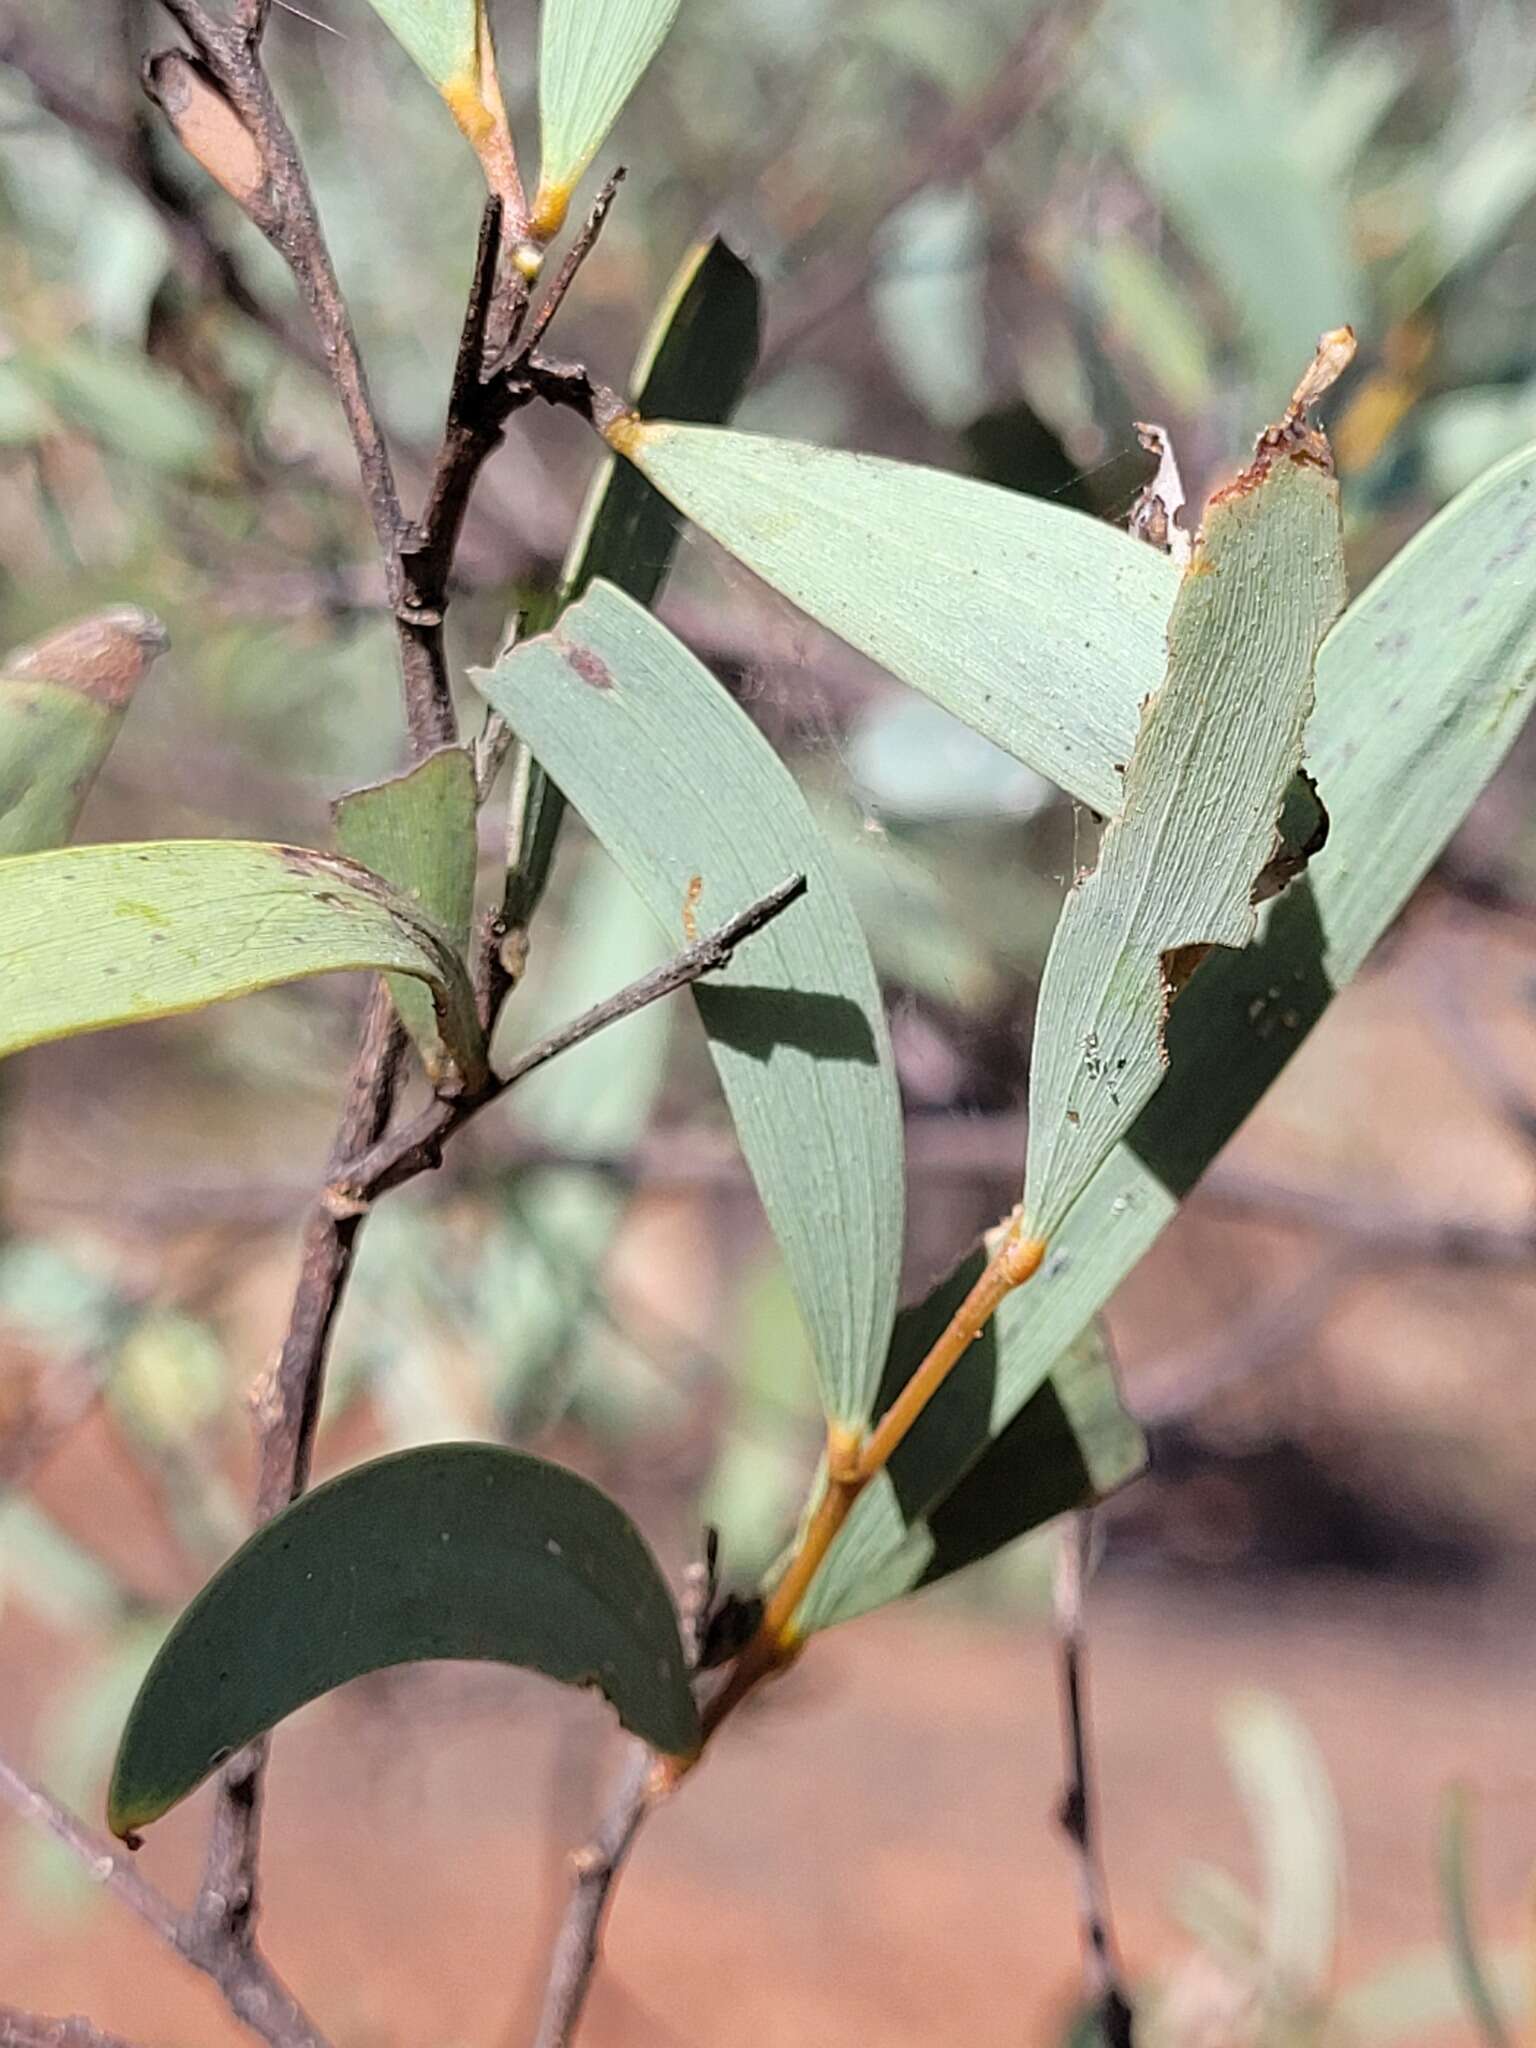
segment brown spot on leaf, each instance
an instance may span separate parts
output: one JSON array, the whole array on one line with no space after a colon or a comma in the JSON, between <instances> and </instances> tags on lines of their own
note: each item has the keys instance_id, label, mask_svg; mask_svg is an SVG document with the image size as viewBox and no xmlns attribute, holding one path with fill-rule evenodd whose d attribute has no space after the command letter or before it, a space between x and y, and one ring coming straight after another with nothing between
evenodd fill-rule
<instances>
[{"instance_id":1,"label":"brown spot on leaf","mask_svg":"<svg viewBox=\"0 0 1536 2048\"><path fill-rule=\"evenodd\" d=\"M682 916L683 929L690 945L698 943L699 935L697 908L702 896L704 885L702 875L694 874L690 879L685 894Z\"/></svg>"},{"instance_id":2,"label":"brown spot on leaf","mask_svg":"<svg viewBox=\"0 0 1536 2048\"><path fill-rule=\"evenodd\" d=\"M588 685L599 690L611 690L614 686L614 677L608 665L593 651L585 646L561 643L561 653L575 674Z\"/></svg>"},{"instance_id":3,"label":"brown spot on leaf","mask_svg":"<svg viewBox=\"0 0 1536 2048\"><path fill-rule=\"evenodd\" d=\"M0 666L0 674L10 679L53 683L92 698L114 711L126 706L151 665L169 644L165 627L149 613L123 605L77 620L36 642L13 651Z\"/></svg>"},{"instance_id":4,"label":"brown spot on leaf","mask_svg":"<svg viewBox=\"0 0 1536 2048\"><path fill-rule=\"evenodd\" d=\"M275 218L259 145L212 76L199 61L183 51L168 51L148 59L142 76L147 93L161 108L183 148L264 230Z\"/></svg>"}]
</instances>

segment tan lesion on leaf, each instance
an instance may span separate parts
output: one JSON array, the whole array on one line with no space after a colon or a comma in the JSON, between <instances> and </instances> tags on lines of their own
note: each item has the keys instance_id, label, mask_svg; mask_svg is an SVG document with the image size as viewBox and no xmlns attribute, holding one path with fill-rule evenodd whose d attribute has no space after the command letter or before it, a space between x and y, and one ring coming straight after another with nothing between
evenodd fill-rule
<instances>
[{"instance_id":1,"label":"tan lesion on leaf","mask_svg":"<svg viewBox=\"0 0 1536 2048\"><path fill-rule=\"evenodd\" d=\"M120 606L77 620L6 656L0 667L0 676L15 681L52 683L90 697L115 711L128 703L148 669L170 643L165 628L156 617L133 606Z\"/></svg>"},{"instance_id":2,"label":"tan lesion on leaf","mask_svg":"<svg viewBox=\"0 0 1536 2048\"><path fill-rule=\"evenodd\" d=\"M143 75L146 89L159 106L183 147L258 225L270 225L273 210L261 148L215 80L198 60L184 51L168 51L148 59Z\"/></svg>"},{"instance_id":3,"label":"tan lesion on leaf","mask_svg":"<svg viewBox=\"0 0 1536 2048\"><path fill-rule=\"evenodd\" d=\"M697 944L700 935L697 912L704 888L703 876L696 873L690 877L685 893L682 914L682 922L685 935L690 945Z\"/></svg>"},{"instance_id":4,"label":"tan lesion on leaf","mask_svg":"<svg viewBox=\"0 0 1536 2048\"><path fill-rule=\"evenodd\" d=\"M575 675L590 688L609 692L614 686L614 676L607 663L591 648L581 644L560 640L557 635L557 644L562 657Z\"/></svg>"}]
</instances>

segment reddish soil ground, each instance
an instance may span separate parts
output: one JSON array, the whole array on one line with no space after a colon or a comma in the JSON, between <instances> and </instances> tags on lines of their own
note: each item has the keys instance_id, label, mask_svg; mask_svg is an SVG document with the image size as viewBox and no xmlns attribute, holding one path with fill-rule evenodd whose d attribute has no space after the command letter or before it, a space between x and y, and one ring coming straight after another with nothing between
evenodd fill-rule
<instances>
[{"instance_id":1,"label":"reddish soil ground","mask_svg":"<svg viewBox=\"0 0 1536 2048\"><path fill-rule=\"evenodd\" d=\"M920 1611L859 1624L825 1642L761 1709L743 1718L699 1778L648 1828L620 1894L585 2041L593 2048L879 2042L886 2048L1051 2041L1074 1989L1073 1875L1049 1817L1059 1778L1056 1708L1046 1634ZM1252 1854L1212 1725L1222 1699L1237 1685L1268 1686L1292 1700L1316 1735L1338 1786L1349 1859L1344 1977L1436 1935L1431 1846L1436 1803L1448 1779L1467 1775L1484 1789L1478 1871L1489 1937L1514 1938L1536 1833L1529 1620L1508 1591L1471 1596L1313 1594L1232 1602L1121 1582L1096 1597L1095 1686L1109 1862L1123 1941L1133 1969L1173 1962L1187 1945L1167 1906L1181 1864L1199 1856L1251 1877ZM452 1669L360 1686L301 1715L282 1736L271 1801L266 1924L270 1953L344 2048L510 2043L526 2038L562 1844L578 1837L606 1741L599 1709L511 1674ZM172 1960L110 1899L67 1915L17 1895L19 1829L8 1827L0 1932L2 1996L50 2012L81 2011L165 2048L219 2048L240 2038L209 1988ZM201 1830L201 1801L159 1828L143 1854L148 1872L178 1893L191 1882ZM8 1742L27 1713L19 1690L0 1709Z\"/></svg>"}]
</instances>

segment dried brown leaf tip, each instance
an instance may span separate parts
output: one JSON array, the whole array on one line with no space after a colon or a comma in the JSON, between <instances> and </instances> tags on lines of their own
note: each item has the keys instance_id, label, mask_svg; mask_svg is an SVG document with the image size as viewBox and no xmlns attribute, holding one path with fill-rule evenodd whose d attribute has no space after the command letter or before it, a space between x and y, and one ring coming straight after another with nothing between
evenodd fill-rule
<instances>
[{"instance_id":1,"label":"dried brown leaf tip","mask_svg":"<svg viewBox=\"0 0 1536 2048\"><path fill-rule=\"evenodd\" d=\"M1131 534L1169 555L1179 567L1187 566L1192 548L1191 538L1178 521L1187 500L1168 430L1153 422L1134 422L1140 445L1157 460L1154 476L1136 497L1127 525Z\"/></svg>"},{"instance_id":2,"label":"dried brown leaf tip","mask_svg":"<svg viewBox=\"0 0 1536 2048\"><path fill-rule=\"evenodd\" d=\"M0 673L8 680L48 682L80 692L116 711L127 705L152 663L169 645L167 631L156 617L135 607L122 606L80 619L29 645L14 650L0 665Z\"/></svg>"},{"instance_id":3,"label":"dried brown leaf tip","mask_svg":"<svg viewBox=\"0 0 1536 2048\"><path fill-rule=\"evenodd\" d=\"M182 51L169 51L148 58L142 74L145 91L160 108L183 147L265 232L271 225L273 210L260 147L216 82L196 59Z\"/></svg>"},{"instance_id":4,"label":"dried brown leaf tip","mask_svg":"<svg viewBox=\"0 0 1536 2048\"><path fill-rule=\"evenodd\" d=\"M1357 345L1353 328L1344 325L1322 335L1313 360L1299 382L1280 421L1265 430L1257 440L1252 462L1238 477L1212 495L1211 505L1245 492L1261 482L1279 456L1314 465L1332 475L1333 456L1326 434L1308 424L1306 413L1331 388L1353 360Z\"/></svg>"},{"instance_id":5,"label":"dried brown leaf tip","mask_svg":"<svg viewBox=\"0 0 1536 2048\"><path fill-rule=\"evenodd\" d=\"M1283 423L1293 430L1304 430L1304 415L1337 381L1353 360L1358 345L1352 327L1342 326L1326 333L1321 337L1313 362L1303 376L1293 395Z\"/></svg>"}]
</instances>

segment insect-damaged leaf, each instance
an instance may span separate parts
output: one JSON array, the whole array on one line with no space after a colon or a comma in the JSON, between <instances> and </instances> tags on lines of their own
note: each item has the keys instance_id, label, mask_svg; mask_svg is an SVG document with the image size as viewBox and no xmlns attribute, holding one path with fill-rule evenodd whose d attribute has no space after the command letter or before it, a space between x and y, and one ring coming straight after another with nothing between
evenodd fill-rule
<instances>
[{"instance_id":1,"label":"insect-damaged leaf","mask_svg":"<svg viewBox=\"0 0 1536 2048\"><path fill-rule=\"evenodd\" d=\"M543 241L560 231L573 192L665 37L678 11L679 0L543 0L538 72L541 143L540 179L532 211L534 234Z\"/></svg>"},{"instance_id":2,"label":"insect-damaged leaf","mask_svg":"<svg viewBox=\"0 0 1536 2048\"><path fill-rule=\"evenodd\" d=\"M462 959L469 942L477 855L475 774L470 754L462 748L444 747L396 778L346 794L335 805L337 848L405 894L443 932ZM389 977L390 992L401 1017L429 1068L442 1066L443 1051L432 994L419 980L399 975Z\"/></svg>"},{"instance_id":3,"label":"insect-damaged leaf","mask_svg":"<svg viewBox=\"0 0 1536 2048\"><path fill-rule=\"evenodd\" d=\"M158 1818L201 1783L226 1756L313 1699L364 1673L408 1662L448 1658L502 1661L603 1690L626 1726L664 1754L689 1754L698 1744L698 1726L673 1606L655 1560L626 1514L595 1486L557 1465L489 1443L450 1443L405 1451L352 1469L318 1488L272 1519L226 1562L177 1621L144 1680L124 1730L109 1788L108 1825L122 1837Z\"/></svg>"},{"instance_id":4,"label":"insect-damaged leaf","mask_svg":"<svg viewBox=\"0 0 1536 2048\"><path fill-rule=\"evenodd\" d=\"M693 990L745 1155L787 1260L818 1359L823 1400L832 1419L852 1427L867 1417L894 1316L903 1213L901 1123L892 1056L868 949L834 863L792 778L766 741L704 667L639 606L601 582L549 634L523 644L473 680L548 768L674 941L715 928L797 872L808 877L806 897L744 946L730 967Z\"/></svg>"},{"instance_id":5,"label":"insect-damaged leaf","mask_svg":"<svg viewBox=\"0 0 1536 2048\"><path fill-rule=\"evenodd\" d=\"M1536 701L1536 447L1507 459L1445 508L1350 606L1317 657L1317 705L1308 730L1308 759L1330 813L1329 840L1281 898L1263 908L1258 938L1241 952L1215 954L1197 973L1168 1017L1169 1072L1161 1087L1070 1209L1041 1271L999 1310L999 1330L1008 1332L1006 1388L979 1343L960 1362L933 1405L988 1418L994 1435L1060 1370L1066 1353L1177 1212L1179 1203L1248 1115L1408 900L1514 742ZM836 1574L844 1545L860 1544L859 1582L875 1590L838 1595L851 1613L895 1596L913 1581L893 1559L907 1537L907 1516L888 1512L895 1496L872 1485L855 1508L823 1571ZM990 1438L978 1424L954 1436L952 1485Z\"/></svg>"},{"instance_id":6,"label":"insect-damaged leaf","mask_svg":"<svg viewBox=\"0 0 1536 2048\"><path fill-rule=\"evenodd\" d=\"M126 606L84 618L6 656L0 667L0 858L40 851L66 841L139 684L168 641L163 627L147 613Z\"/></svg>"},{"instance_id":7,"label":"insect-damaged leaf","mask_svg":"<svg viewBox=\"0 0 1536 2048\"><path fill-rule=\"evenodd\" d=\"M65 848L0 862L0 1056L52 1039L169 1015L323 972L363 968L410 975L427 983L437 1004L441 1036L459 1081L470 1086L483 1074L484 1051L466 970L445 935L403 895L354 863L305 849L239 841L167 841Z\"/></svg>"},{"instance_id":8,"label":"insect-damaged leaf","mask_svg":"<svg viewBox=\"0 0 1536 2048\"><path fill-rule=\"evenodd\" d=\"M1170 560L1124 533L1063 506L912 465L760 436L625 417L608 428L608 437L677 507L761 577L828 628L1105 816L1122 808L1124 771L1137 738L1139 707L1165 675L1165 629L1180 577Z\"/></svg>"},{"instance_id":9,"label":"insect-damaged leaf","mask_svg":"<svg viewBox=\"0 0 1536 2048\"><path fill-rule=\"evenodd\" d=\"M1025 1217L1030 1236L1046 1241L1162 1081L1167 1063L1162 1036L1167 1008L1209 947L1243 948L1254 935L1259 877L1275 853L1282 800L1299 767L1318 647L1343 606L1344 582L1337 488L1324 440L1304 427L1305 386L1281 425L1263 436L1253 465L1210 501L1169 621L1167 679L1147 704L1126 779L1124 810L1105 829L1095 870L1079 880L1067 898L1042 976L1031 1078Z\"/></svg>"}]
</instances>

